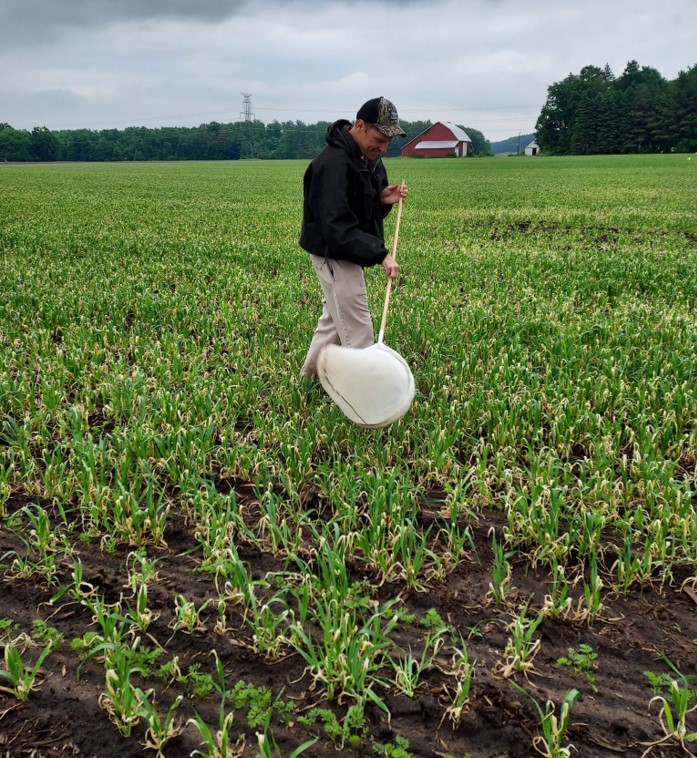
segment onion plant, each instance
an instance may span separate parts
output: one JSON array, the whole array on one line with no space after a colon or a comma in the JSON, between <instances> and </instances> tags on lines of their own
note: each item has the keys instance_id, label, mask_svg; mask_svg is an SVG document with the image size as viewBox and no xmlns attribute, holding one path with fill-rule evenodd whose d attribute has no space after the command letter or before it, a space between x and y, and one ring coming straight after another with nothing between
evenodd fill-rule
<instances>
[{"instance_id":1,"label":"onion plant","mask_svg":"<svg viewBox=\"0 0 697 758\"><path fill-rule=\"evenodd\" d=\"M416 657L410 649L405 655L396 658L390 657L391 664L394 670L394 684L396 688L407 696L413 698L419 688L424 683L422 678L424 674L433 664L434 660L445 643L443 636L445 630L441 629L440 631L426 636L420 656Z\"/></svg>"},{"instance_id":2,"label":"onion plant","mask_svg":"<svg viewBox=\"0 0 697 758\"><path fill-rule=\"evenodd\" d=\"M571 716L576 705L581 696L580 692L575 689L571 689L566 692L559 711L559 716L555 712L555 704L551 701L547 701L544 707L525 690L514 682L511 682L516 689L531 699L534 704L540 718L541 734L536 735L533 740L533 746L536 751L547 758L570 758L572 745L564 745L564 739L571 722Z\"/></svg>"},{"instance_id":3,"label":"onion plant","mask_svg":"<svg viewBox=\"0 0 697 758\"><path fill-rule=\"evenodd\" d=\"M233 729L234 711L227 711L228 690L226 685L223 664L215 652L218 681L215 686L220 696L220 702L218 713L217 730L213 730L199 713L195 712L193 717L187 723L194 725L198 730L201 737L201 741L207 751L196 750L191 755L199 755L206 758L228 758L236 748L241 752L244 747L245 741L243 736L233 737Z\"/></svg>"},{"instance_id":4,"label":"onion plant","mask_svg":"<svg viewBox=\"0 0 697 758\"><path fill-rule=\"evenodd\" d=\"M4 656L5 668L0 670L0 677L10 683L5 685L0 685L0 690L9 693L22 702L26 702L32 691L36 689L38 685L37 681L42 665L50 653L52 648L50 644L42 648L34 664L27 664L15 643L9 641L4 644Z\"/></svg>"},{"instance_id":5,"label":"onion plant","mask_svg":"<svg viewBox=\"0 0 697 758\"><path fill-rule=\"evenodd\" d=\"M176 712L183 700L183 696L177 696L168 709L163 718L155 704L151 689L145 692L137 688L136 692L139 703L138 714L148 726L143 743L145 749L156 751L156 758L165 758L166 754L164 749L168 742L182 733L185 724L177 718Z\"/></svg>"},{"instance_id":6,"label":"onion plant","mask_svg":"<svg viewBox=\"0 0 697 758\"><path fill-rule=\"evenodd\" d=\"M171 625L174 632L181 631L188 634L205 631L206 626L201 618L201 614L205 608L209 605L210 600L206 601L197 608L194 602L186 599L187 598L179 594L175 596L175 617Z\"/></svg>"},{"instance_id":7,"label":"onion plant","mask_svg":"<svg viewBox=\"0 0 697 758\"><path fill-rule=\"evenodd\" d=\"M534 660L539 650L541 643L540 639L532 639L535 632L544 619L544 615L539 615L528 619L527 612L527 607L508 625L508 629L511 634L503 652L504 662L500 662L496 670L502 676L507 678L518 672L528 673L534 668Z\"/></svg>"},{"instance_id":8,"label":"onion plant","mask_svg":"<svg viewBox=\"0 0 697 758\"><path fill-rule=\"evenodd\" d=\"M492 534L492 549L493 557L492 580L489 586L489 594L496 604L504 603L510 591L511 570L509 562L509 559L515 555L515 551L505 551L504 544L497 541L495 534Z\"/></svg>"},{"instance_id":9,"label":"onion plant","mask_svg":"<svg viewBox=\"0 0 697 758\"><path fill-rule=\"evenodd\" d=\"M441 699L446 705L443 716L443 720L448 718L455 727L459 726L466 708L470 700L470 695L475 669L475 663L470 661L469 653L465 639L460 639L459 646L454 646L450 664L445 673L454 679L454 683L444 683Z\"/></svg>"},{"instance_id":10,"label":"onion plant","mask_svg":"<svg viewBox=\"0 0 697 758\"><path fill-rule=\"evenodd\" d=\"M77 640L81 664L98 661L111 671L102 702L127 725L155 696L133 694L127 667L118 673L119 655L145 670L136 639L159 631L150 597L172 518L182 519L192 542L186 556L209 593L195 604L170 596L178 630L197 629L204 603L216 611L214 629L265 660L297 653L307 669L302 681L319 698L349 703L355 729L320 715L338 745L353 746L366 729L363 708L370 701L384 708L388 689L416 692L432 664L446 680L439 697L454 728L467 710L474 668L463 642L449 665L441 663L460 630L429 629L429 639L444 639L398 657L400 625L412 608L413 593L459 582L464 560L481 559L475 525L493 516L504 536L494 538L490 596L500 611L512 607L514 571L546 573L543 598L513 619L501 649L492 651L500 675L530 674L540 645L535 630L541 619L592 626L602 620L607 597L649 582L668 583L697 560L697 520L694 504L697 445L696 270L693 187L672 156L624 156L631 173L613 170L617 159L563 159L517 167L491 162L413 162L414 212L404 241L404 287L395 292L393 345L413 368L418 388L407 418L383 430L366 430L351 424L320 388L305 392L296 379L315 322L311 307L317 287L305 255L293 255L301 211L300 164L273 161L160 166L142 164L6 167L0 173L0 255L4 285L0 306L0 519L13 538L0 566L11 579L49 584L54 603L66 594L87 612L85 633ZM80 549L126 553L118 603L107 602ZM226 755L237 748L223 683L216 725L193 719L203 741L200 753ZM538 707L549 732L539 750L564 754L563 719L550 704ZM681 734L680 702L667 690L653 704L666 731ZM370 310L381 306L382 288L368 283ZM156 732L168 735L167 719L152 717ZM602 195L602 207L590 207L589 198ZM274 744L262 725L264 748Z\"/></svg>"},{"instance_id":11,"label":"onion plant","mask_svg":"<svg viewBox=\"0 0 697 758\"><path fill-rule=\"evenodd\" d=\"M671 670L673 675L669 675L660 678L654 677L657 683L665 684L663 688L668 690L667 695L659 694L652 698L649 704L649 711L655 702L659 703L659 721L664 737L650 744L643 754L642 758L652 752L653 748L666 742L678 745L686 754L691 752L685 743L697 743L697 725L688 725L688 716L697 710L697 704L692 705L697 695L690 682L697 677L684 675L664 653L661 657Z\"/></svg>"},{"instance_id":12,"label":"onion plant","mask_svg":"<svg viewBox=\"0 0 697 758\"><path fill-rule=\"evenodd\" d=\"M378 687L388 686L382 670L389 663L388 654L393 644L389 635L398 623L398 618L391 609L396 601L389 602L377 609L359 609L343 604L339 598L330 594L326 599L319 597L315 607L315 617L319 632L317 637L296 621L289 629L288 641L306 662L308 671L312 677L312 688L321 685L328 697L335 698L340 702L347 698L363 705L369 698L385 711L385 705L378 693Z\"/></svg>"},{"instance_id":13,"label":"onion plant","mask_svg":"<svg viewBox=\"0 0 697 758\"><path fill-rule=\"evenodd\" d=\"M99 706L105 710L122 735L129 736L135 724L139 723L141 716L141 696L138 690L131 681L131 676L140 670L132 664L131 656L125 650L118 646L114 646L105 669L105 683L104 690L99 697ZM153 693L149 689L147 698Z\"/></svg>"}]
</instances>

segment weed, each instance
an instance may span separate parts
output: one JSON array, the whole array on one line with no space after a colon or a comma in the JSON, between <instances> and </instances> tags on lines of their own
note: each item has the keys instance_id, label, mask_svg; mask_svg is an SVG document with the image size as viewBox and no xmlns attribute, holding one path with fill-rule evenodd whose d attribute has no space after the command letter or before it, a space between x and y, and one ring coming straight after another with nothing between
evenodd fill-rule
<instances>
[{"instance_id":1,"label":"weed","mask_svg":"<svg viewBox=\"0 0 697 758\"><path fill-rule=\"evenodd\" d=\"M373 745L373 752L379 756L386 758L413 758L413 754L408 750L410 742L405 738L397 735L393 743L378 743Z\"/></svg>"},{"instance_id":2,"label":"weed","mask_svg":"<svg viewBox=\"0 0 697 758\"><path fill-rule=\"evenodd\" d=\"M572 667L576 674L583 677L586 682L591 686L592 690L596 692L594 670L596 666L595 662L598 656L589 644L581 643L578 649L568 648L568 657L560 657L556 662L561 665Z\"/></svg>"},{"instance_id":3,"label":"weed","mask_svg":"<svg viewBox=\"0 0 697 758\"><path fill-rule=\"evenodd\" d=\"M339 750L346 748L350 750L357 750L368 731L368 724L366 720L363 705L354 704L348 707L345 717L341 721L332 710L315 708L311 710L306 714L297 717L297 723L311 732L319 722L322 726L322 730L332 741Z\"/></svg>"},{"instance_id":4,"label":"weed","mask_svg":"<svg viewBox=\"0 0 697 758\"><path fill-rule=\"evenodd\" d=\"M247 721L250 728L255 729L262 727L266 735L274 714L280 716L283 723L287 725L290 721L295 709L293 703L289 701L283 701L280 694L276 698L268 688L251 686L240 679L228 694L234 708L247 711Z\"/></svg>"},{"instance_id":5,"label":"weed","mask_svg":"<svg viewBox=\"0 0 697 758\"><path fill-rule=\"evenodd\" d=\"M200 699L205 699L209 697L215 688L215 684L212 675L200 672L201 664L199 663L191 664L187 669L186 673L182 673L179 664L179 660L177 656L159 667L156 674L159 678L169 683L176 682L183 686L188 696Z\"/></svg>"}]
</instances>

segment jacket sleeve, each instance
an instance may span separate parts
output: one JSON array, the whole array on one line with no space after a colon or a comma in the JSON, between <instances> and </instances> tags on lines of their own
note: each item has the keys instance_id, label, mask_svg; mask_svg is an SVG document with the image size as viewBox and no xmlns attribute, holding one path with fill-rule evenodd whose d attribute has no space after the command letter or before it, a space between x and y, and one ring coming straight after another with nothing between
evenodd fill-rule
<instances>
[{"instance_id":1,"label":"jacket sleeve","mask_svg":"<svg viewBox=\"0 0 697 758\"><path fill-rule=\"evenodd\" d=\"M384 190L389 184L386 172L383 165L381 164L380 191ZM383 219L389 215L392 210L393 206L390 204L381 204L381 210Z\"/></svg>"},{"instance_id":2,"label":"jacket sleeve","mask_svg":"<svg viewBox=\"0 0 697 758\"><path fill-rule=\"evenodd\" d=\"M381 263L388 251L380 238L361 229L360 222L350 204L347 190L349 179L349 168L344 161L326 161L314 166L307 190L309 204L313 211L313 221L317 226L317 230L325 243L327 256L331 258L347 260L365 267Z\"/></svg>"}]
</instances>

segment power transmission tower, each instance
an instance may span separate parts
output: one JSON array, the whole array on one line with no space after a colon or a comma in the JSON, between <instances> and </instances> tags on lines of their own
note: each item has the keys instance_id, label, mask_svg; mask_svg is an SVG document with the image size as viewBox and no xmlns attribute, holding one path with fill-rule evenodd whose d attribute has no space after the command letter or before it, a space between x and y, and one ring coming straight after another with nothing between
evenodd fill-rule
<instances>
[{"instance_id":1,"label":"power transmission tower","mask_svg":"<svg viewBox=\"0 0 697 758\"><path fill-rule=\"evenodd\" d=\"M242 111L240 111L240 116L243 117L244 121L248 122L252 121L255 114L251 110L251 99L252 95L248 93L243 93L243 102Z\"/></svg>"},{"instance_id":2,"label":"power transmission tower","mask_svg":"<svg viewBox=\"0 0 697 758\"><path fill-rule=\"evenodd\" d=\"M244 139L241 148L241 158L252 158L256 157L256 153L254 141L253 126L253 119L255 115L251 109L251 93L243 93L243 103L240 115L243 119L245 123L244 134Z\"/></svg>"}]
</instances>

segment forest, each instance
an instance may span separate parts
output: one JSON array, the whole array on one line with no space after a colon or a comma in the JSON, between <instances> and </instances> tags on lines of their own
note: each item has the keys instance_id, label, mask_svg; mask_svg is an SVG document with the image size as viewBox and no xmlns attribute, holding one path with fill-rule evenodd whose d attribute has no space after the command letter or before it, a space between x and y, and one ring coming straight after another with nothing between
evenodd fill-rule
<instances>
[{"instance_id":1,"label":"forest","mask_svg":"<svg viewBox=\"0 0 697 758\"><path fill-rule=\"evenodd\" d=\"M668 81L654 68L640 65L635 61L630 61L621 75L615 78L609 67L586 66L577 75L571 74L548 88L548 96L536 124L536 139L542 151L551 155L578 155L689 152L697 151L697 65L679 73L675 80Z\"/></svg>"},{"instance_id":2,"label":"forest","mask_svg":"<svg viewBox=\"0 0 697 758\"><path fill-rule=\"evenodd\" d=\"M130 127L123 130L109 129L96 131L87 129L51 131L44 127L36 127L31 131L13 129L9 124L0 124L0 161L88 161L99 162L122 161L230 160L247 159L311 159L325 146L325 135L329 122L307 124L301 121L273 122L267 124L256 120L230 123L213 122L194 127L164 127L160 128ZM388 149L387 157L399 156L401 146L431 126L431 121L400 122L408 136L401 140L394 140ZM472 139L474 154L485 155L491 153L491 146L482 133L470 127L462 127Z\"/></svg>"},{"instance_id":3,"label":"forest","mask_svg":"<svg viewBox=\"0 0 697 758\"><path fill-rule=\"evenodd\" d=\"M581 71L551 85L535 126L535 135L542 152L549 155L579 155L690 152L697 151L697 65L680 72L675 80L667 80L654 68L630 61L621 75L616 77L609 67L586 66ZM123 129L85 129L52 131L44 126L17 130L7 123L0 123L0 161L76 161L81 162L268 159L310 159L324 146L328 121L309 124L300 121L270 122L255 120L227 123L210 122L194 127L154 127L134 126ZM401 121L407 135L404 140L394 140L388 150L387 157L399 157L401 146L430 127L431 121ZM473 141L473 156L492 155L492 146L482 132L470 126L460 125Z\"/></svg>"}]
</instances>

